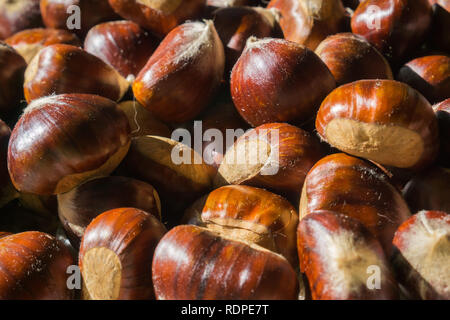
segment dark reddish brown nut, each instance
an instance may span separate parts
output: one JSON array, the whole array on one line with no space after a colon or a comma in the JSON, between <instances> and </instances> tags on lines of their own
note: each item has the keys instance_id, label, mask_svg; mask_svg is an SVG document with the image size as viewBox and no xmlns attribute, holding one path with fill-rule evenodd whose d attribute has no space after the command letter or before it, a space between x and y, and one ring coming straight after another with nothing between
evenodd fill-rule
<instances>
[{"instance_id":1,"label":"dark reddish brown nut","mask_svg":"<svg viewBox=\"0 0 450 320\"><path fill-rule=\"evenodd\" d=\"M422 43L431 26L432 12L431 7L428 0L404 0L400 1L386 0L364 0L358 7L354 13L351 23L352 32L364 37L389 59L393 61L397 61L412 53L412 51Z\"/></svg>"},{"instance_id":2,"label":"dark reddish brown nut","mask_svg":"<svg viewBox=\"0 0 450 320\"><path fill-rule=\"evenodd\" d=\"M323 101L316 119L316 128L320 137L335 147L347 153L374 161L384 165L408 169L420 169L433 163L438 154L439 146L439 136L437 119L429 102L419 93L407 85L396 81L388 80L363 80L341 86L335 90Z\"/></svg>"},{"instance_id":3,"label":"dark reddish brown nut","mask_svg":"<svg viewBox=\"0 0 450 320\"><path fill-rule=\"evenodd\" d=\"M0 116L4 117L9 115L20 107L20 101L23 97L23 87L24 75L27 64L20 54L15 51L12 47L0 41L0 86L2 89L0 92Z\"/></svg>"},{"instance_id":4,"label":"dark reddish brown nut","mask_svg":"<svg viewBox=\"0 0 450 320\"><path fill-rule=\"evenodd\" d=\"M316 211L301 220L298 229L298 249L301 271L306 273L310 286L313 300L389 300L398 298L397 285L389 267L389 263L380 244L363 224L357 220L336 212L326 211ZM375 270L379 277L379 283L370 279Z\"/></svg>"},{"instance_id":5,"label":"dark reddish brown nut","mask_svg":"<svg viewBox=\"0 0 450 320\"><path fill-rule=\"evenodd\" d=\"M72 28L72 24L74 29L69 30L77 33L78 35L83 36L94 26L100 23L118 18L117 14L112 9L107 0L40 0L40 7L44 24L48 28L65 29ZM72 6L78 6L80 15L78 22L72 16L79 12L71 9ZM77 22L81 23L77 26Z\"/></svg>"},{"instance_id":6,"label":"dark reddish brown nut","mask_svg":"<svg viewBox=\"0 0 450 320\"><path fill-rule=\"evenodd\" d=\"M19 194L12 184L10 176L8 171L7 162L8 146L11 133L10 128L0 119L0 208L15 199L19 196Z\"/></svg>"},{"instance_id":7,"label":"dark reddish brown nut","mask_svg":"<svg viewBox=\"0 0 450 320\"><path fill-rule=\"evenodd\" d=\"M393 79L392 71L389 64L382 54L362 37L349 33L340 33L329 37L320 43L315 52L324 62L330 70L334 77L338 86L355 81L365 79Z\"/></svg>"},{"instance_id":8,"label":"dark reddish brown nut","mask_svg":"<svg viewBox=\"0 0 450 320\"><path fill-rule=\"evenodd\" d=\"M299 200L300 191L307 173L325 154L318 140L315 136L299 128L288 124L272 123L257 127L238 139L236 143L227 151L219 168L215 181L216 186L228 184L241 184L264 188L279 193L296 202Z\"/></svg>"},{"instance_id":9,"label":"dark reddish brown nut","mask_svg":"<svg viewBox=\"0 0 450 320\"><path fill-rule=\"evenodd\" d=\"M427 56L418 58L411 61L404 65L400 70L398 74L398 80L408 84L415 89L422 93L431 103L440 102L450 97L450 57L443 55L436 55L432 56Z\"/></svg>"},{"instance_id":10,"label":"dark reddish brown nut","mask_svg":"<svg viewBox=\"0 0 450 320\"><path fill-rule=\"evenodd\" d=\"M169 231L162 239L156 249L152 266L154 287L157 300L166 300L192 299L201 300L258 300L297 299L298 287L298 282L295 272L287 260L283 257L259 246L224 237L207 229L195 226L178 226Z\"/></svg>"},{"instance_id":11,"label":"dark reddish brown nut","mask_svg":"<svg viewBox=\"0 0 450 320\"><path fill-rule=\"evenodd\" d=\"M170 137L172 133L171 129L157 118L149 111L143 107L138 102L134 101L125 101L120 103L119 103L118 107L125 113L129 121L131 129L131 134L133 137L149 135L154 135L166 137Z\"/></svg>"},{"instance_id":12,"label":"dark reddish brown nut","mask_svg":"<svg viewBox=\"0 0 450 320\"><path fill-rule=\"evenodd\" d=\"M363 223L381 243L388 257L391 255L393 236L399 225L409 218L410 212L408 207L400 192L390 184L389 179L379 168L361 159L342 154L335 154L326 157L318 162L307 175L303 188L299 209L300 219L317 210L327 210L336 211L356 219Z\"/></svg>"},{"instance_id":13,"label":"dark reddish brown nut","mask_svg":"<svg viewBox=\"0 0 450 320\"><path fill-rule=\"evenodd\" d=\"M152 282L151 267L155 247L166 232L164 225L152 215L143 211L133 208L118 208L101 214L90 223L85 232L81 243L79 255L79 264L84 284L83 288L84 296L94 300L138 300L155 298Z\"/></svg>"},{"instance_id":14,"label":"dark reddish brown nut","mask_svg":"<svg viewBox=\"0 0 450 320\"><path fill-rule=\"evenodd\" d=\"M24 91L27 102L43 97L55 94L75 93L92 94L103 96L112 100L117 101L121 99L127 91L130 85L128 81L118 73L115 69L104 62L100 59L88 53L79 47L63 44L55 44L44 48L35 56L25 72Z\"/></svg>"},{"instance_id":15,"label":"dark reddish brown nut","mask_svg":"<svg viewBox=\"0 0 450 320\"><path fill-rule=\"evenodd\" d=\"M433 11L432 28L430 32L430 36L433 44L436 48L450 53L450 38L448 30L450 30L450 1L446 0L442 0L436 2L433 6ZM432 4L435 0L430 0Z\"/></svg>"},{"instance_id":16,"label":"dark reddish brown nut","mask_svg":"<svg viewBox=\"0 0 450 320\"><path fill-rule=\"evenodd\" d=\"M47 234L40 232L26 232L7 236L0 239L0 262L2 266L0 270L0 299L5 300L67 300L72 298L72 293L67 284L67 268L74 264L73 258L67 248L62 245L53 237Z\"/></svg>"},{"instance_id":17,"label":"dark reddish brown nut","mask_svg":"<svg viewBox=\"0 0 450 320\"><path fill-rule=\"evenodd\" d=\"M132 76L133 78L137 76L159 44L159 40L152 35L147 31L143 30L138 24L130 21L114 21L97 25L90 30L85 38L84 47L86 51L99 58L116 69L125 78Z\"/></svg>"},{"instance_id":18,"label":"dark reddish brown nut","mask_svg":"<svg viewBox=\"0 0 450 320\"><path fill-rule=\"evenodd\" d=\"M10 36L19 31L30 28L38 27L42 25L42 22L39 5L40 0L0 0L0 39L5 39Z\"/></svg>"},{"instance_id":19,"label":"dark reddish brown nut","mask_svg":"<svg viewBox=\"0 0 450 320\"><path fill-rule=\"evenodd\" d=\"M162 206L165 212L169 213L163 217L170 221L178 224L178 220L183 211L190 203L211 190L215 171L211 166L205 164L200 154L182 143L167 138L155 136L142 136L133 138L129 152L119 169L120 174L133 177L146 182L155 187L161 198Z\"/></svg>"},{"instance_id":20,"label":"dark reddish brown nut","mask_svg":"<svg viewBox=\"0 0 450 320\"><path fill-rule=\"evenodd\" d=\"M450 169L450 98L438 104L433 107L437 117L439 125L440 131L440 149L441 147L440 153L439 160L442 165Z\"/></svg>"},{"instance_id":21,"label":"dark reddish brown nut","mask_svg":"<svg viewBox=\"0 0 450 320\"><path fill-rule=\"evenodd\" d=\"M436 211L421 211L401 225L395 235L393 243L398 250L394 264L397 274L398 279L409 289L414 298L430 300L450 300L450 277L449 273L450 249L450 216L448 213Z\"/></svg>"},{"instance_id":22,"label":"dark reddish brown nut","mask_svg":"<svg viewBox=\"0 0 450 320\"><path fill-rule=\"evenodd\" d=\"M284 256L294 267L298 265L298 259L296 247L296 231L298 223L298 214L292 205L285 199L277 195L265 190L246 186L226 186L215 190L210 193L204 206L201 217L207 228L225 237L249 243L253 243Z\"/></svg>"},{"instance_id":23,"label":"dark reddish brown nut","mask_svg":"<svg viewBox=\"0 0 450 320\"><path fill-rule=\"evenodd\" d=\"M422 210L430 210L450 212L450 199L449 195L450 185L450 169L447 169L439 167L433 167L431 169L421 172L408 182L403 192L403 194L412 212L418 212Z\"/></svg>"},{"instance_id":24,"label":"dark reddish brown nut","mask_svg":"<svg viewBox=\"0 0 450 320\"><path fill-rule=\"evenodd\" d=\"M89 180L68 192L63 194L58 194L58 211L60 220L67 233L71 236L76 238L81 239L86 228L93 219L102 213L116 208L131 207L139 209L149 213L161 220L161 206L159 197L157 191L150 185L144 182L130 178L124 177L112 176Z\"/></svg>"},{"instance_id":25,"label":"dark reddish brown nut","mask_svg":"<svg viewBox=\"0 0 450 320\"><path fill-rule=\"evenodd\" d=\"M37 28L33 29L24 30L13 35L5 40L5 42L14 48L24 58L27 63L30 63L36 54L44 47L55 44L67 44L77 46L81 46L81 42L76 35L68 31L61 29L52 29Z\"/></svg>"},{"instance_id":26,"label":"dark reddish brown nut","mask_svg":"<svg viewBox=\"0 0 450 320\"><path fill-rule=\"evenodd\" d=\"M206 5L206 0L191 0L187 1L183 0L109 0L110 5L118 14L124 18L135 22L159 36L164 36L178 25L188 20L194 20L202 15Z\"/></svg>"},{"instance_id":27,"label":"dark reddish brown nut","mask_svg":"<svg viewBox=\"0 0 450 320\"><path fill-rule=\"evenodd\" d=\"M328 36L337 33L347 31L349 19L346 11L340 0L273 0L268 4L268 8L275 8L281 13L280 24L286 40L288 40L302 44L312 50L315 50L319 43Z\"/></svg>"},{"instance_id":28,"label":"dark reddish brown nut","mask_svg":"<svg viewBox=\"0 0 450 320\"><path fill-rule=\"evenodd\" d=\"M163 121L171 123L181 123L191 120L201 112L208 103L219 86L223 76L225 60L223 46L212 21L208 20L204 22L189 22L179 26L168 34L144 67L133 84L133 92L137 100L146 108L152 112ZM191 84L195 80L195 87Z\"/></svg>"},{"instance_id":29,"label":"dark reddish brown nut","mask_svg":"<svg viewBox=\"0 0 450 320\"><path fill-rule=\"evenodd\" d=\"M114 102L105 98L92 95L68 94L46 97L35 101L27 107L12 133L10 140L8 154L8 168L13 183L18 190L22 192L43 195L57 194L67 192L88 179L109 174L116 168L128 151L130 143L130 129L127 118Z\"/></svg>"},{"instance_id":30,"label":"dark reddish brown nut","mask_svg":"<svg viewBox=\"0 0 450 320\"><path fill-rule=\"evenodd\" d=\"M251 37L248 41L245 49L232 71L231 80L231 92L234 103L241 116L252 126L257 126L265 123L276 122L288 122L294 124L302 124L314 118L322 100L335 88L336 84L331 72L314 52L299 44L281 39L258 39Z\"/></svg>"},{"instance_id":31,"label":"dark reddish brown nut","mask_svg":"<svg viewBox=\"0 0 450 320\"><path fill-rule=\"evenodd\" d=\"M254 7L229 7L216 10L214 13L214 23L220 38L224 44L226 60L226 73L230 72L244 49L248 38L253 35L258 38L273 37L282 37L278 22L279 16L276 10Z\"/></svg>"}]
</instances>

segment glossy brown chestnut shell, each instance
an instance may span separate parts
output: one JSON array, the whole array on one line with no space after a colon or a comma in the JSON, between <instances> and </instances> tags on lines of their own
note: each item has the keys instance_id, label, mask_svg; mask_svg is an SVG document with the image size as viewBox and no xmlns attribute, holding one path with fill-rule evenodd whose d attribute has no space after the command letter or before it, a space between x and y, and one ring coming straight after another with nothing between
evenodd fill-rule
<instances>
[{"instance_id":1,"label":"glossy brown chestnut shell","mask_svg":"<svg viewBox=\"0 0 450 320\"><path fill-rule=\"evenodd\" d=\"M156 249L152 266L154 288L157 300L170 300L192 299L201 300L256 300L260 299L269 300L285 299L293 300L297 298L298 288L298 283L296 275L293 269L285 258L259 246L223 237L207 229L195 226L177 226L168 232L161 240Z\"/></svg>"},{"instance_id":2,"label":"glossy brown chestnut shell","mask_svg":"<svg viewBox=\"0 0 450 320\"><path fill-rule=\"evenodd\" d=\"M392 240L397 227L410 217L410 211L400 192L390 184L389 178L377 167L366 161L343 154L333 154L322 159L311 169L306 178L303 188L299 211L300 219L317 210L328 210L335 211L359 220L380 242L389 258L392 251Z\"/></svg>"},{"instance_id":3,"label":"glossy brown chestnut shell","mask_svg":"<svg viewBox=\"0 0 450 320\"><path fill-rule=\"evenodd\" d=\"M255 127L269 122L287 122L300 125L314 118L322 100L335 88L336 83L330 71L322 61L314 52L299 44L287 40L267 38L263 39L258 39L251 37L238 61L234 66L231 77L231 92L234 104L241 115L249 124Z\"/></svg>"},{"instance_id":4,"label":"glossy brown chestnut shell","mask_svg":"<svg viewBox=\"0 0 450 320\"><path fill-rule=\"evenodd\" d=\"M9 145L8 156L8 168L13 183L19 191L43 195L57 194L67 192L82 182L94 177L108 174L113 171L127 153L130 143L130 128L125 114L119 110L114 102L99 96L75 94L69 94L46 97L35 101L29 105L12 132Z\"/></svg>"},{"instance_id":5,"label":"glossy brown chestnut shell","mask_svg":"<svg viewBox=\"0 0 450 320\"><path fill-rule=\"evenodd\" d=\"M430 104L420 93L403 83L390 80L362 80L338 87L323 102L317 115L316 124L317 131L321 138L342 151L374 161L384 165L407 169L421 169L433 163L438 155L439 141L438 122Z\"/></svg>"},{"instance_id":6,"label":"glossy brown chestnut shell","mask_svg":"<svg viewBox=\"0 0 450 320\"><path fill-rule=\"evenodd\" d=\"M0 299L5 300L67 300L72 298L73 292L67 287L67 268L75 263L69 251L53 237L47 234L40 232L24 232L0 238L0 264L2 267L0 270Z\"/></svg>"},{"instance_id":7,"label":"glossy brown chestnut shell","mask_svg":"<svg viewBox=\"0 0 450 320\"><path fill-rule=\"evenodd\" d=\"M118 208L101 214L90 223L83 236L79 254L79 264L84 283L83 290L84 299L105 300L141 300L154 298L154 292L152 282L151 267L153 255L156 246L166 231L164 225L152 215L143 211L133 208Z\"/></svg>"}]
</instances>

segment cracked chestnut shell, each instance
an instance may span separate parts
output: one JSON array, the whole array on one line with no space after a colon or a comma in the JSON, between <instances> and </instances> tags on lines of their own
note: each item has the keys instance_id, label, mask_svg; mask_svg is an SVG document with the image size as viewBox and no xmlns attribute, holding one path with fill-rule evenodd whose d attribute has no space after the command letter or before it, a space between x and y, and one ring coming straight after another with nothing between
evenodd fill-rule
<instances>
[{"instance_id":1,"label":"cracked chestnut shell","mask_svg":"<svg viewBox=\"0 0 450 320\"><path fill-rule=\"evenodd\" d=\"M400 192L391 184L387 175L374 165L361 159L342 154L333 154L322 159L311 169L307 176L303 187L299 211L301 220L316 210L329 210L338 212L359 220L380 242L389 258L392 251L392 240L395 232L399 225L409 218L410 211Z\"/></svg>"},{"instance_id":2,"label":"cracked chestnut shell","mask_svg":"<svg viewBox=\"0 0 450 320\"><path fill-rule=\"evenodd\" d=\"M141 300L154 298L151 268L153 255L157 244L166 232L164 225L151 214L135 208L119 208L102 213L91 222L85 232L81 243L79 255L79 264L83 279L83 299L104 300Z\"/></svg>"},{"instance_id":3,"label":"cracked chestnut shell","mask_svg":"<svg viewBox=\"0 0 450 320\"><path fill-rule=\"evenodd\" d=\"M130 128L126 117L113 101L94 95L68 94L46 97L35 101L27 107L11 134L8 152L8 168L13 183L19 191L41 195L57 194L67 192L82 182L97 176L107 175L113 171L127 153L130 143Z\"/></svg>"},{"instance_id":4,"label":"cracked chestnut shell","mask_svg":"<svg viewBox=\"0 0 450 320\"><path fill-rule=\"evenodd\" d=\"M67 268L75 263L69 250L53 237L45 233L33 231L4 236L0 240L0 265L2 266L0 270L0 299L5 300L67 300L72 299L73 293L67 286Z\"/></svg>"},{"instance_id":5,"label":"cracked chestnut shell","mask_svg":"<svg viewBox=\"0 0 450 320\"><path fill-rule=\"evenodd\" d=\"M154 288L157 300L184 300L188 299L205 300L278 300L297 300L298 286L297 276L288 261L283 257L259 246L224 237L207 229L195 226L178 226L169 231L160 241L155 252L152 267Z\"/></svg>"},{"instance_id":6,"label":"cracked chestnut shell","mask_svg":"<svg viewBox=\"0 0 450 320\"><path fill-rule=\"evenodd\" d=\"M316 128L319 135L334 147L344 152L371 160L381 164L405 169L418 170L428 166L434 162L438 154L439 146L438 122L430 104L421 94L406 84L391 80L361 80L339 87L327 96L320 107L316 120Z\"/></svg>"}]
</instances>

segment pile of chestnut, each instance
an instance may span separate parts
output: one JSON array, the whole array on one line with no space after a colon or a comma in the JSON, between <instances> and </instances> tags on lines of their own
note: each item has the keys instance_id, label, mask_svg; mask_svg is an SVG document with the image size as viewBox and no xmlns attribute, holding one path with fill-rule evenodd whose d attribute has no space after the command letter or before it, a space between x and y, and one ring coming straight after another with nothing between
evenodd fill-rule
<instances>
[{"instance_id":1,"label":"pile of chestnut","mask_svg":"<svg viewBox=\"0 0 450 320\"><path fill-rule=\"evenodd\" d=\"M0 0L0 211L0 299L450 299L450 0L46 0ZM229 141L218 141L202 134L210 128L223 135L242 130ZM179 127L192 134L190 142L172 135ZM80 286L70 286L69 275L79 267ZM275 164L277 169L267 174L267 168ZM181 153L183 161L173 160Z\"/></svg>"}]
</instances>

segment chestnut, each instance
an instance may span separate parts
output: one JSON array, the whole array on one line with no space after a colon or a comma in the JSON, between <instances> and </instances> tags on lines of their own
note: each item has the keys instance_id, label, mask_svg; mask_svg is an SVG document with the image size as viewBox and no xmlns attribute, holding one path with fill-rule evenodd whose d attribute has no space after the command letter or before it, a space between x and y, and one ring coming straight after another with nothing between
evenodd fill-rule
<instances>
[{"instance_id":1,"label":"chestnut","mask_svg":"<svg viewBox=\"0 0 450 320\"><path fill-rule=\"evenodd\" d=\"M104 62L100 59L75 46L63 44L54 44L44 48L36 55L28 66L25 74L24 89L25 97L28 103L35 99L55 94L77 93L92 94L103 96L112 100L117 101L121 99L127 91L129 87L128 81L119 74L115 69Z\"/></svg>"},{"instance_id":2,"label":"chestnut","mask_svg":"<svg viewBox=\"0 0 450 320\"><path fill-rule=\"evenodd\" d=\"M97 25L90 30L87 35L84 42L84 49L89 53L101 59L108 64L112 66L125 78L131 76L135 78L146 63L159 44L159 40L152 35L147 31L143 30L138 24L130 21L114 21Z\"/></svg>"},{"instance_id":3,"label":"chestnut","mask_svg":"<svg viewBox=\"0 0 450 320\"><path fill-rule=\"evenodd\" d=\"M9 127L0 119L0 208L20 196L17 191L13 186L10 178L7 165L7 161L8 147L11 131Z\"/></svg>"},{"instance_id":4,"label":"chestnut","mask_svg":"<svg viewBox=\"0 0 450 320\"><path fill-rule=\"evenodd\" d=\"M212 21L208 20L204 22L188 22L177 27L166 36L139 74L133 84L133 92L137 100L145 107L162 120L169 123L181 123L191 120L204 109L218 88L223 76L225 60L223 46ZM191 79L196 79L193 87Z\"/></svg>"},{"instance_id":5,"label":"chestnut","mask_svg":"<svg viewBox=\"0 0 450 320\"><path fill-rule=\"evenodd\" d=\"M410 211L400 192L391 184L388 177L379 168L364 160L343 154L334 154L324 158L315 164L308 174L303 187L299 210L300 220L316 210L329 210L338 212L359 220L380 242L388 257L392 251L392 240L397 227L410 217Z\"/></svg>"},{"instance_id":6,"label":"chestnut","mask_svg":"<svg viewBox=\"0 0 450 320\"><path fill-rule=\"evenodd\" d=\"M362 37L349 33L341 33L330 36L320 43L315 52L320 57L330 70L334 77L338 86L359 80L366 79L393 79L392 71L389 64L382 54Z\"/></svg>"},{"instance_id":7,"label":"chestnut","mask_svg":"<svg viewBox=\"0 0 450 320\"><path fill-rule=\"evenodd\" d=\"M0 85L2 89L0 92L0 116L4 118L9 116L20 108L20 102L23 96L23 87L24 75L27 65L25 61L19 53L7 44L0 42Z\"/></svg>"},{"instance_id":8,"label":"chestnut","mask_svg":"<svg viewBox=\"0 0 450 320\"><path fill-rule=\"evenodd\" d=\"M154 298L151 272L150 270L155 247L166 232L164 225L151 214L135 208L117 208L103 213L94 219L87 228L82 239L79 255L79 264L84 284L83 288L84 296L94 300L141 300Z\"/></svg>"},{"instance_id":9,"label":"chestnut","mask_svg":"<svg viewBox=\"0 0 450 320\"><path fill-rule=\"evenodd\" d=\"M0 39L5 39L14 34L22 30L41 26L42 22L39 4L40 0L0 0Z\"/></svg>"},{"instance_id":10,"label":"chestnut","mask_svg":"<svg viewBox=\"0 0 450 320\"><path fill-rule=\"evenodd\" d=\"M310 286L313 300L390 300L398 298L397 286L385 255L380 244L363 224L357 220L339 213L323 210L312 213L300 221L298 228L298 249L301 271L306 273ZM370 287L370 270L375 267L379 270L380 282L378 287Z\"/></svg>"},{"instance_id":11,"label":"chestnut","mask_svg":"<svg viewBox=\"0 0 450 320\"><path fill-rule=\"evenodd\" d=\"M8 152L8 168L13 184L20 192L48 195L63 193L68 191L90 178L109 174L116 168L128 151L130 143L130 128L125 114L119 110L114 102L100 96L79 94L67 94L47 97L33 101L25 110L11 134Z\"/></svg>"},{"instance_id":12,"label":"chestnut","mask_svg":"<svg viewBox=\"0 0 450 320\"><path fill-rule=\"evenodd\" d=\"M439 148L439 136L437 119L430 104L420 93L403 83L391 80L362 80L341 86L335 90L323 101L316 118L316 125L317 131L321 138L340 150L353 155L362 157L379 163L383 165L415 170L423 168L433 163L437 156Z\"/></svg>"},{"instance_id":13,"label":"chestnut","mask_svg":"<svg viewBox=\"0 0 450 320\"><path fill-rule=\"evenodd\" d=\"M118 170L119 175L129 176L148 183L155 187L158 193L161 198L162 206L167 214L164 218L177 225L183 211L190 203L211 190L215 172L214 168L204 163L201 155L186 145L171 139L155 136L143 136L133 138L129 152L120 166Z\"/></svg>"},{"instance_id":14,"label":"chestnut","mask_svg":"<svg viewBox=\"0 0 450 320\"><path fill-rule=\"evenodd\" d=\"M36 54L44 47L54 44L67 44L77 46L81 46L81 43L78 37L74 34L68 31L61 29L53 29L35 28L33 29L28 29L17 33L6 39L5 42L11 46L24 58L27 63L30 63Z\"/></svg>"},{"instance_id":15,"label":"chestnut","mask_svg":"<svg viewBox=\"0 0 450 320\"><path fill-rule=\"evenodd\" d=\"M66 283L67 279L66 269L74 263L73 259L69 251L53 237L47 234L40 232L25 232L7 236L0 239L0 262L2 266L0 270L0 299L5 300L67 300L72 298L72 292L68 288Z\"/></svg>"},{"instance_id":16,"label":"chestnut","mask_svg":"<svg viewBox=\"0 0 450 320\"><path fill-rule=\"evenodd\" d=\"M109 0L110 5L118 14L124 18L135 22L159 36L163 37L178 25L188 20L195 20L201 16L206 6L206 0L191 0L187 1L183 0Z\"/></svg>"},{"instance_id":17,"label":"chestnut","mask_svg":"<svg viewBox=\"0 0 450 320\"><path fill-rule=\"evenodd\" d=\"M74 25L75 29L69 31L76 32L79 36L83 36L94 26L102 22L118 19L118 17L109 4L107 0L40 0L40 7L44 24L47 28L60 29L68 29L70 18L73 13L69 8L75 5L79 7L81 16L80 17L80 26Z\"/></svg>"},{"instance_id":18,"label":"chestnut","mask_svg":"<svg viewBox=\"0 0 450 320\"><path fill-rule=\"evenodd\" d=\"M278 9L281 15L280 23L285 39L302 44L311 50L315 50L319 43L328 36L336 33L348 31L349 18L341 0L271 0L268 5L268 9L273 8Z\"/></svg>"},{"instance_id":19,"label":"chestnut","mask_svg":"<svg viewBox=\"0 0 450 320\"><path fill-rule=\"evenodd\" d=\"M394 265L398 279L405 285L414 299L437 300L450 300L450 277L448 268L450 259L450 214L438 211L421 211L409 219L401 225L395 235L393 242L399 253L395 256Z\"/></svg>"},{"instance_id":20,"label":"chestnut","mask_svg":"<svg viewBox=\"0 0 450 320\"><path fill-rule=\"evenodd\" d=\"M162 300L238 300L278 300L293 300L297 298L298 288L298 282L295 272L287 260L283 257L259 246L225 237L217 233L201 227L184 225L175 227L163 237L156 248L152 264L153 282L157 299Z\"/></svg>"},{"instance_id":21,"label":"chestnut","mask_svg":"<svg viewBox=\"0 0 450 320\"><path fill-rule=\"evenodd\" d=\"M435 112L438 120L440 132L440 142L441 140L440 147L441 147L440 152L439 161L444 167L450 168L450 98L440 103L433 106Z\"/></svg>"},{"instance_id":22,"label":"chestnut","mask_svg":"<svg viewBox=\"0 0 450 320\"><path fill-rule=\"evenodd\" d=\"M113 209L125 207L131 207L139 209L149 213L161 220L161 206L159 197L157 191L150 185L144 182L131 178L115 176L92 179L86 182L66 193L58 195L58 211L60 220L69 236L77 240L81 239L86 228L93 219L102 213Z\"/></svg>"},{"instance_id":23,"label":"chestnut","mask_svg":"<svg viewBox=\"0 0 450 320\"><path fill-rule=\"evenodd\" d=\"M298 258L296 250L296 230L298 222L298 214L292 205L285 199L266 190L247 186L225 186L211 192L207 198L202 211L201 218L206 228L224 236L225 237L256 244L284 256L294 267L298 265Z\"/></svg>"},{"instance_id":24,"label":"chestnut","mask_svg":"<svg viewBox=\"0 0 450 320\"><path fill-rule=\"evenodd\" d=\"M261 39L250 37L242 54L233 69L231 76L231 92L234 104L241 115L249 124L255 127L269 122L287 122L300 125L313 119L322 101L335 87L336 83L328 68L314 52L299 44L285 40L269 38Z\"/></svg>"},{"instance_id":25,"label":"chestnut","mask_svg":"<svg viewBox=\"0 0 450 320\"><path fill-rule=\"evenodd\" d=\"M428 210L450 212L450 200L448 196L448 192L450 189L450 169L447 169L439 167L433 167L425 171L419 173L408 182L403 191L404 197L408 204L412 212L418 212L422 210Z\"/></svg>"},{"instance_id":26,"label":"chestnut","mask_svg":"<svg viewBox=\"0 0 450 320\"><path fill-rule=\"evenodd\" d=\"M443 55L435 55L431 56L425 56L413 60L404 65L400 70L397 77L398 80L408 84L412 87L420 92L432 103L440 102L446 99L450 98L450 57Z\"/></svg>"},{"instance_id":27,"label":"chestnut","mask_svg":"<svg viewBox=\"0 0 450 320\"><path fill-rule=\"evenodd\" d=\"M366 0L361 2L352 16L351 25L352 32L364 37L391 61L397 62L407 56L423 42L431 26L432 10L428 0L405 0L401 1L385 0Z\"/></svg>"},{"instance_id":28,"label":"chestnut","mask_svg":"<svg viewBox=\"0 0 450 320\"><path fill-rule=\"evenodd\" d=\"M279 28L278 20L279 16L275 10L255 7L227 7L216 10L213 14L214 18L214 24L225 48L226 64L226 73L230 72L244 49L248 38L252 36L259 38L272 37L282 38L283 36Z\"/></svg>"},{"instance_id":29,"label":"chestnut","mask_svg":"<svg viewBox=\"0 0 450 320\"><path fill-rule=\"evenodd\" d=\"M265 188L282 195L298 203L301 188L308 172L316 162L326 155L316 136L296 127L285 123L270 123L258 127L249 131L238 139L234 145L226 152L215 179L215 185L236 184L242 184Z\"/></svg>"},{"instance_id":30,"label":"chestnut","mask_svg":"<svg viewBox=\"0 0 450 320\"><path fill-rule=\"evenodd\" d=\"M166 137L170 137L173 131L164 123L154 116L151 112L146 109L136 101L125 101L118 104L119 109L121 109L126 115L129 121L131 129L131 136L133 137L149 135L154 135Z\"/></svg>"}]
</instances>

